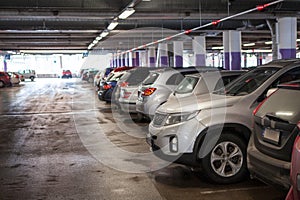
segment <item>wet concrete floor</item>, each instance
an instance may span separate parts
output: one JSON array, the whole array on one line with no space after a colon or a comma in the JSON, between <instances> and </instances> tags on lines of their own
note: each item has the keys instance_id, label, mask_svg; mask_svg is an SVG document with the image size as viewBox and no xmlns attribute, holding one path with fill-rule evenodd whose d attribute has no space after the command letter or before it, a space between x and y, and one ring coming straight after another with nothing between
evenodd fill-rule
<instances>
[{"instance_id":1,"label":"wet concrete floor","mask_svg":"<svg viewBox=\"0 0 300 200\"><path fill-rule=\"evenodd\" d=\"M147 122L138 123L134 120L134 116L124 113L119 113L117 109L109 104L99 101L92 85L77 79L37 79L33 82L25 82L15 87L0 88L0 199L118 199L171 199L180 200L184 199L217 200L225 199L236 200L265 200L269 199L276 200L284 199L285 192L264 184L256 180L247 180L241 183L229 185L218 185L209 183L202 177L200 172L196 172L184 166L167 163L154 157L145 141L145 135L147 131Z\"/></svg>"}]
</instances>

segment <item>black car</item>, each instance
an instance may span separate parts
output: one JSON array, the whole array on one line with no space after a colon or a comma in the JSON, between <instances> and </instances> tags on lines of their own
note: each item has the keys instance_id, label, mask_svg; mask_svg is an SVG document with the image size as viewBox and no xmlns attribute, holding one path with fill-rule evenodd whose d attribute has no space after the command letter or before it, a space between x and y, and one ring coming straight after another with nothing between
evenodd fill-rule
<instances>
[{"instance_id":1,"label":"black car","mask_svg":"<svg viewBox=\"0 0 300 200\"><path fill-rule=\"evenodd\" d=\"M281 84L278 89L274 92L253 111L253 132L248 147L248 168L253 177L260 179L265 182L288 189L290 185L290 173L291 157L294 141L299 132L299 128L297 125L300 119L300 105L299 101L300 97L300 80L298 80L285 84ZM298 74L299 78L300 78L300 74Z\"/></svg>"}]
</instances>

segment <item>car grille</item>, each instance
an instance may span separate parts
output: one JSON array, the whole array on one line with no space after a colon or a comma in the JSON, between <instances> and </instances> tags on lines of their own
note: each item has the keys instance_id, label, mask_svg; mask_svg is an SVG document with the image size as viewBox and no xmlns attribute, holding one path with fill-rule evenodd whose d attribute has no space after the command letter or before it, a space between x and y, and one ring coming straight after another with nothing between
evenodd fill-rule
<instances>
[{"instance_id":1,"label":"car grille","mask_svg":"<svg viewBox=\"0 0 300 200\"><path fill-rule=\"evenodd\" d=\"M153 120L153 124L159 126L163 125L164 122L167 116L168 115L156 113Z\"/></svg>"}]
</instances>

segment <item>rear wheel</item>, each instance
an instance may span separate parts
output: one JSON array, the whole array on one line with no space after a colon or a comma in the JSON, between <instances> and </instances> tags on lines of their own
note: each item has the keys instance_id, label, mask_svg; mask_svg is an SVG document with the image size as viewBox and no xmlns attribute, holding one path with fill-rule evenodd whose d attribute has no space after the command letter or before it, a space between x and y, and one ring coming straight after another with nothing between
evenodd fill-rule
<instances>
[{"instance_id":1,"label":"rear wheel","mask_svg":"<svg viewBox=\"0 0 300 200\"><path fill-rule=\"evenodd\" d=\"M30 77L31 81L34 81L34 77L32 76Z\"/></svg>"},{"instance_id":2,"label":"rear wheel","mask_svg":"<svg viewBox=\"0 0 300 200\"><path fill-rule=\"evenodd\" d=\"M246 143L242 139L235 135L227 132L228 133L222 133L217 143L212 150L207 156L202 159L202 165L204 174L210 181L218 183L223 184L233 183L241 181L246 177L248 173L247 169L246 150Z\"/></svg>"}]
</instances>

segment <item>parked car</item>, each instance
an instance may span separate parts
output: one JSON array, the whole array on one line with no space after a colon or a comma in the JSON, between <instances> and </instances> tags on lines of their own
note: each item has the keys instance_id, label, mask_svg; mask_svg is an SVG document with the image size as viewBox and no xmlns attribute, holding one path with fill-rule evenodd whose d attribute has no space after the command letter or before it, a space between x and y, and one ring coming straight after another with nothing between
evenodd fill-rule
<instances>
[{"instance_id":1,"label":"parked car","mask_svg":"<svg viewBox=\"0 0 300 200\"><path fill-rule=\"evenodd\" d=\"M20 77L18 73L12 72L6 72L9 74L10 78L10 80L11 84L15 85L20 83L21 79L20 81Z\"/></svg>"},{"instance_id":2,"label":"parked car","mask_svg":"<svg viewBox=\"0 0 300 200\"><path fill-rule=\"evenodd\" d=\"M98 96L99 100L106 101L107 103L112 101L112 94L117 83L124 74L126 70L129 70L133 68L131 67L121 67L113 70L108 76L107 80L104 80L106 81L100 83L100 87L98 92Z\"/></svg>"},{"instance_id":3,"label":"parked car","mask_svg":"<svg viewBox=\"0 0 300 200\"><path fill-rule=\"evenodd\" d=\"M95 74L94 79L94 86L97 87L97 91L99 88L98 89L99 86L101 81L104 81L105 77L105 71L101 70L102 71L99 71Z\"/></svg>"},{"instance_id":4,"label":"parked car","mask_svg":"<svg viewBox=\"0 0 300 200\"><path fill-rule=\"evenodd\" d=\"M23 81L21 82L25 81L24 75L22 75L22 74L18 72L13 72L16 73L19 77L20 81Z\"/></svg>"},{"instance_id":5,"label":"parked car","mask_svg":"<svg viewBox=\"0 0 300 200\"><path fill-rule=\"evenodd\" d=\"M172 98L176 98L179 100L184 97L192 95L200 95L208 93L212 91L215 91L220 89L231 82L242 74L246 72L247 71L242 70L228 71L223 70L225 71L217 71L213 72L211 71L207 72L203 72L189 75L186 75L184 79L180 82L176 89L174 90L173 95L170 95L168 99ZM210 87L213 86L213 88Z\"/></svg>"},{"instance_id":6,"label":"parked car","mask_svg":"<svg viewBox=\"0 0 300 200\"><path fill-rule=\"evenodd\" d=\"M169 101L158 108L152 121L149 126L148 142L151 146L155 154L163 159L195 167L200 167L204 175L211 181L224 184L238 182L244 179L248 176L247 163L247 146L251 133L252 124L251 122L253 109L264 100L270 88L276 88L281 81L287 77L294 80L299 78L300 74L300 59L293 60L278 60L256 68L242 75L227 85L224 89L214 92L197 96L190 96L179 102L175 101Z\"/></svg>"},{"instance_id":7,"label":"parked car","mask_svg":"<svg viewBox=\"0 0 300 200\"><path fill-rule=\"evenodd\" d=\"M36 79L36 74L35 70L27 69L23 70L19 70L18 72L24 76L24 79L31 79L29 80L34 81L35 77Z\"/></svg>"},{"instance_id":8,"label":"parked car","mask_svg":"<svg viewBox=\"0 0 300 200\"><path fill-rule=\"evenodd\" d=\"M249 142L248 151L248 167L252 176L260 179L268 183L283 187L287 190L290 186L290 170L292 150L295 139L299 133L299 127L297 126L300 120L300 105L299 101L300 97L300 80L298 81L282 85L255 109L253 113L254 122L253 125L253 131Z\"/></svg>"},{"instance_id":9,"label":"parked car","mask_svg":"<svg viewBox=\"0 0 300 200\"><path fill-rule=\"evenodd\" d=\"M0 88L7 86L11 86L11 83L9 74L6 72L0 71Z\"/></svg>"},{"instance_id":10,"label":"parked car","mask_svg":"<svg viewBox=\"0 0 300 200\"><path fill-rule=\"evenodd\" d=\"M115 91L113 94L115 101L116 104L120 105L121 110L125 112L134 113L136 113L136 103L138 96L138 88L142 81L143 81L147 78L150 73L150 71L155 69L156 68L144 67L138 67L127 71L124 75L119 81L116 87L115 86Z\"/></svg>"},{"instance_id":11,"label":"parked car","mask_svg":"<svg viewBox=\"0 0 300 200\"><path fill-rule=\"evenodd\" d=\"M62 78L72 78L72 72L69 70L63 70L62 73Z\"/></svg>"},{"instance_id":12,"label":"parked car","mask_svg":"<svg viewBox=\"0 0 300 200\"><path fill-rule=\"evenodd\" d=\"M100 71L98 70L89 70L87 74L87 82L92 83L94 82L94 79L95 75Z\"/></svg>"},{"instance_id":13,"label":"parked car","mask_svg":"<svg viewBox=\"0 0 300 200\"><path fill-rule=\"evenodd\" d=\"M217 68L209 67L189 67L187 68L165 68L151 72L149 76L145 79L139 87L138 92L138 98L136 102L136 109L139 119L143 118L143 117L152 119L154 115L157 108L166 102L170 94L174 91L177 86L183 79L184 75L201 72L208 71L217 71Z\"/></svg>"},{"instance_id":14,"label":"parked car","mask_svg":"<svg viewBox=\"0 0 300 200\"><path fill-rule=\"evenodd\" d=\"M296 200L300 199L300 120L297 125L298 127L298 134L295 140L295 141L292 154L291 169L290 174L291 186L286 198L286 200Z\"/></svg>"}]
</instances>

